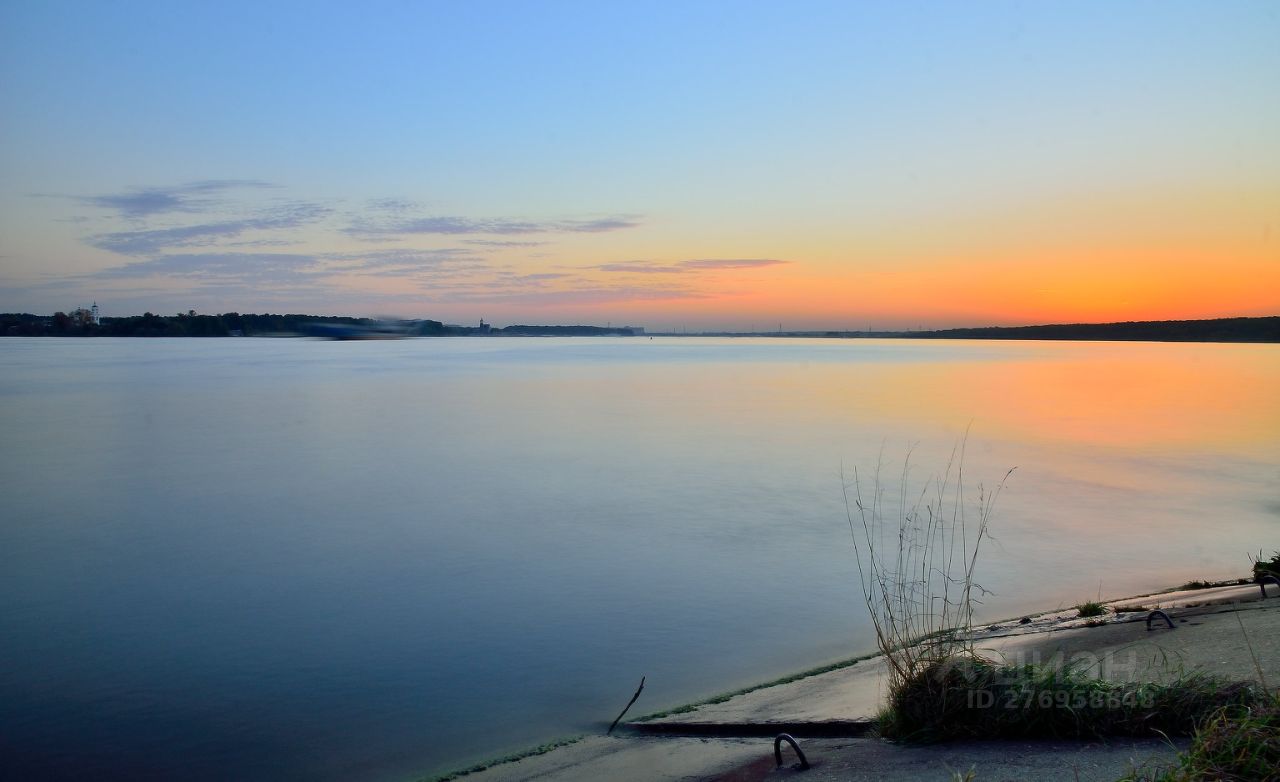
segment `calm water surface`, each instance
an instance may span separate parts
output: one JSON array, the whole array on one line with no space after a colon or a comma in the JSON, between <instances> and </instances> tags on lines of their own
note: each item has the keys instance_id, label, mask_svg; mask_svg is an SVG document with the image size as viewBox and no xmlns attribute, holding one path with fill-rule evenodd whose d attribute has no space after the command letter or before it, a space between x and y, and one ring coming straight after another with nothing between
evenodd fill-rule
<instances>
[{"instance_id":1,"label":"calm water surface","mask_svg":"<svg viewBox=\"0 0 1280 782\"><path fill-rule=\"evenodd\" d=\"M896 476L908 447L919 479L938 469L968 426L967 479L991 485L1017 465L995 513L997 545L985 550L979 580L995 591L982 610L989 619L1247 570L1246 552L1280 545L1280 346L984 342L474 338L350 344L299 340L0 340L0 769L28 778L407 779L559 736L604 729L645 674L649 681L636 712L651 711L872 648L841 500L841 469L871 470L882 457Z\"/></svg>"}]
</instances>

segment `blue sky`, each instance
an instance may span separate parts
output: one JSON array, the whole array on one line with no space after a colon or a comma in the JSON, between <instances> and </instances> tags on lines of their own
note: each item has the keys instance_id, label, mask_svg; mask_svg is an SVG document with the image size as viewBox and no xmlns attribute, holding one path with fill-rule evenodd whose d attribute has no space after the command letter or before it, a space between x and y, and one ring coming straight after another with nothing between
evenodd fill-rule
<instances>
[{"instance_id":1,"label":"blue sky","mask_svg":"<svg viewBox=\"0 0 1280 782\"><path fill-rule=\"evenodd\" d=\"M1280 229L1280 7L1273 3L656 3L5 3L0 9L0 310L53 311L96 300L110 313L287 309L348 314L390 313L455 320L681 323L727 328L780 317L800 327L838 327L844 319L942 325L1168 312L1168 317L1274 313L1280 297L1259 297L1245 282L1280 254L1269 232ZM1023 282L1000 295L1039 303L1022 310L957 284L955 267L995 276L1013 262ZM1140 280L1170 268L1183 285L1146 297ZM1225 271L1227 279L1196 307L1186 293ZM1199 233L1165 249L1169 226ZM1107 308L1080 300L1089 288L1103 288ZM1117 263L1125 281L1106 288Z\"/></svg>"}]
</instances>

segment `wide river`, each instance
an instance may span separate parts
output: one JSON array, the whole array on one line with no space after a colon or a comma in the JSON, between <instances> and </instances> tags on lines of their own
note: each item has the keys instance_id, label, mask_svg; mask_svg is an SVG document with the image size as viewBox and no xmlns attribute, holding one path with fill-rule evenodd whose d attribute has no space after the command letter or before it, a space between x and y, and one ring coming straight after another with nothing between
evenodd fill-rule
<instances>
[{"instance_id":1,"label":"wide river","mask_svg":"<svg viewBox=\"0 0 1280 782\"><path fill-rule=\"evenodd\" d=\"M964 483L991 487L1017 466L998 502L977 579L991 591L980 612L988 620L1249 570L1248 554L1280 547L1280 345L657 338L462 338L350 343L276 339L6 339L0 340L0 766L6 777L52 779L408 780L562 736L604 730L646 675L648 684L632 713L652 711L872 649L842 497L842 473L866 476L885 463L884 488L893 495L909 449L912 483L939 471L968 428Z\"/></svg>"}]
</instances>

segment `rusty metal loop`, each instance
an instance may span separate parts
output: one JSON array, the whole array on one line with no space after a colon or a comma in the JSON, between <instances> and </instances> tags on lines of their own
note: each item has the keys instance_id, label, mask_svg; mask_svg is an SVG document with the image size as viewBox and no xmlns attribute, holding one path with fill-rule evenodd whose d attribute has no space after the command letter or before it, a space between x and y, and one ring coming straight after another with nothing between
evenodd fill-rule
<instances>
[{"instance_id":1,"label":"rusty metal loop","mask_svg":"<svg viewBox=\"0 0 1280 782\"><path fill-rule=\"evenodd\" d=\"M782 758L781 743L785 740L792 747L800 762L800 770L806 770L811 767L795 739L790 735L786 733L782 733L777 735L774 740L774 751L776 766L781 769L783 763Z\"/></svg>"}]
</instances>

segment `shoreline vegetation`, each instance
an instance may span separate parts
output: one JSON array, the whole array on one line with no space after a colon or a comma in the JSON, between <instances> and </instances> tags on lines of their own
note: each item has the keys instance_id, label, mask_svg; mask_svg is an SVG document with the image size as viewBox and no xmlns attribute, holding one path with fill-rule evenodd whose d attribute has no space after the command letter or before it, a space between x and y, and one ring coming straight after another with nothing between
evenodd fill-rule
<instances>
[{"instance_id":1,"label":"shoreline vegetation","mask_svg":"<svg viewBox=\"0 0 1280 782\"><path fill-rule=\"evenodd\" d=\"M1130 767L1122 782L1187 782L1203 778L1280 780L1280 692L1271 686L1238 613L1236 618L1256 676L1226 676L1176 664L1155 678L1118 678L1107 673L1098 654L1025 663L979 643L1010 635L1140 622L1161 614L1174 628L1161 595L1185 595L1189 591L1262 585L1280 578L1280 553L1251 555L1251 577L1215 582L1200 580L1129 598L1103 599L977 626L974 609L988 593L975 579L975 568L999 496L1014 469L993 486L966 490L964 437L955 446L944 470L912 488L910 452L903 462L900 487L889 482L882 457L871 474L843 474L845 510L856 558L862 599L872 619L877 651L632 719L629 728L647 733L647 724L675 718L672 732L679 733L682 715L753 692L872 663L882 666L887 695L863 721L873 737L909 748L932 743L1000 740L1104 740L1113 737L1189 739L1189 747L1166 764ZM557 741L428 779L441 782L532 758L583 740L579 737ZM743 717L724 719L717 724L741 731ZM783 723L765 718L762 725L778 730ZM1217 602L1193 598L1187 608ZM834 701L841 713L851 705Z\"/></svg>"},{"instance_id":2,"label":"shoreline vegetation","mask_svg":"<svg viewBox=\"0 0 1280 782\"><path fill-rule=\"evenodd\" d=\"M1237 682L1223 682L1198 674L1186 674L1172 684L1131 685L1127 689L1094 679L1068 663L1061 670L1044 666L992 667L990 662L980 662L975 666L951 666L944 671L953 679L959 674L985 674L986 684L1018 689L1019 700L1031 691L1033 704L1039 691L1080 693L1087 701L1101 694L1104 701L1118 700L1122 707L1140 707L1139 719L1134 719L1134 708L1124 710L1133 723L1121 727L1141 727L1158 698L1162 707L1178 706L1170 718L1182 728L1173 727L1171 735L1191 736L1191 749L1179 756L1178 767L1138 769L1118 782L1186 782L1197 777L1185 776L1219 745L1229 742L1235 728L1256 732L1280 728L1280 704L1271 705L1266 694ZM704 706L724 703L736 697L874 661L884 654L877 650L846 658L630 719L629 724L640 724L695 711ZM1156 604L1155 598L1177 592L1254 584L1264 575L1280 575L1280 551L1267 560L1260 552L1250 577L1197 581L1125 597L1098 599L1115 621L1140 622L1144 620L1125 604L1140 601ZM524 760L581 742L590 734L577 734L485 760L447 772L420 777L418 782L450 782L491 768ZM1003 628L1018 627L1038 618L1056 616L1063 620L1077 609L1060 606L1017 617L982 622L984 639L1003 637ZM1102 724L1073 720L1068 727L1079 729L1083 738L1112 735ZM991 737L978 732L966 736L916 735L915 742L976 740ZM980 686L984 683L971 675L965 685ZM1104 710L1102 716L1117 716ZM888 738L881 729L876 735ZM1135 613L1134 619L1121 615Z\"/></svg>"},{"instance_id":3,"label":"shoreline vegetation","mask_svg":"<svg viewBox=\"0 0 1280 782\"><path fill-rule=\"evenodd\" d=\"M881 657L884 653L878 649L852 657L840 659L776 678L721 693L666 709L642 715L629 720L633 723L643 723L674 715L692 712L703 706L720 704L738 696L840 670ZM1256 579L1242 577L1215 581L1198 581L1143 594L1102 600L1099 604L1107 607L1106 613L1116 616L1127 613L1149 614L1150 609L1145 607L1137 609L1122 607L1116 609L1115 605L1181 591L1256 584ZM994 628L1017 627L1039 617L1063 614L1064 608L1057 607L1017 617L1011 617L981 624L989 631L982 638L987 639L1001 636L990 633ZM1272 561L1275 567L1280 568L1280 552ZM1129 621L1143 621L1141 617Z\"/></svg>"},{"instance_id":4,"label":"shoreline vegetation","mask_svg":"<svg viewBox=\"0 0 1280 782\"><path fill-rule=\"evenodd\" d=\"M928 481L927 488L902 516L885 506L878 474L865 498L857 480L846 488L851 526L867 517L867 531L886 522L924 521L926 536L904 535L904 572L883 561L882 552L863 549L863 582L868 600L887 599L898 609L933 602L932 586L939 586L956 605L947 616L968 631L939 631L901 643L892 627L882 626L876 650L633 718L628 724L653 722L760 691L885 658L916 666L891 685L890 698L876 718L873 735L910 746L932 742L1044 737L1094 741L1116 736L1189 737L1190 745L1169 765L1133 768L1116 782L1189 782L1203 778L1275 779L1280 756L1280 690L1270 688L1255 656L1257 681L1227 681L1199 672L1180 672L1169 682L1108 681L1065 659L1060 664L1007 664L975 654L974 640L1005 636L1008 628L1028 625L1039 618L1056 617L1059 628L1080 608L1053 608L974 626L971 601L982 589L971 580L980 540L974 536L987 525L1004 480L990 493L978 491L978 521L962 517L963 441L944 474ZM1098 598L1093 604L1117 622L1141 622L1124 614L1147 613L1164 595L1224 587L1260 584L1267 577L1280 577L1280 551L1268 556L1259 550L1248 577L1215 581L1199 580L1123 598ZM448 782L577 744L589 735L567 736L450 771L418 778L420 782ZM923 582L900 579L914 559L948 568L925 553L957 538L965 553L953 559L950 568ZM973 708L974 694L1025 707L995 709ZM914 617L906 624L918 629L942 618ZM906 589L881 591L881 582ZM957 580L969 587L953 596ZM885 622L907 618L898 610ZM951 530L937 529L941 522L952 523Z\"/></svg>"},{"instance_id":5,"label":"shoreline vegetation","mask_svg":"<svg viewBox=\"0 0 1280 782\"><path fill-rule=\"evenodd\" d=\"M512 325L501 329L482 323L478 326L448 325L434 319L387 321L368 318L298 314L242 314L233 312L216 315L204 315L191 311L170 316L155 315L149 312L139 316L101 317L96 323L88 311L78 310L70 315L60 312L48 317L24 313L0 313L0 336L55 337L297 337L311 336L333 338L396 337L511 336L631 336L644 330L630 327Z\"/></svg>"},{"instance_id":6,"label":"shoreline vegetation","mask_svg":"<svg viewBox=\"0 0 1280 782\"><path fill-rule=\"evenodd\" d=\"M1191 743L1170 765L1133 767L1119 782L1191 782L1200 778L1280 780L1280 690L1271 688L1241 622L1240 630L1256 671L1256 681L1227 679L1178 667L1171 681L1111 680L1080 660L1016 665L978 652L976 642L1010 626L1026 626L1039 617L1057 616L1060 630L1075 612L1081 617L1112 616L1116 622L1135 622L1133 601L1160 606L1160 595L1264 583L1280 576L1280 551L1251 557L1251 577L1214 581L1199 580L1141 595L1089 602L1066 610L1060 608L976 626L973 608L986 591L974 581L974 567L998 497L1013 469L991 491L978 486L976 501L964 499L964 440L959 441L943 473L930 478L913 503L904 492L887 498L880 464L868 483L856 472L843 493L865 601L872 617L878 650L633 719L632 726L727 702L741 695L844 669L881 658L887 663L888 697L872 721L872 736L907 746L998 739L1105 740L1110 737L1182 737ZM587 736L564 738L421 780L425 782L447 782L571 746ZM1106 621L1091 619L1084 627L1101 626ZM903 466L904 486L911 456ZM977 511L966 519L965 505Z\"/></svg>"},{"instance_id":7,"label":"shoreline vegetation","mask_svg":"<svg viewBox=\"0 0 1280 782\"><path fill-rule=\"evenodd\" d=\"M846 483L845 504L866 606L872 619L878 647L887 664L887 700L874 718L876 735L908 746L955 740L1029 739L1086 740L1116 736L1192 738L1192 748L1179 755L1177 768L1132 772L1127 778L1171 782L1195 779L1275 779L1274 770L1280 767L1280 691L1271 689L1238 615L1241 633L1256 672L1256 680L1234 681L1197 671L1177 670L1172 681L1112 680L1087 661L1016 664L975 645L974 607L987 592L974 581L975 565L997 498L1012 471L989 493L978 483L978 499L966 517L964 494L964 443L962 439L943 473L930 479L913 503L907 493L908 456L897 501L881 499L886 492L878 466L868 492L855 470L852 491ZM1100 597L1073 608L1086 627L1101 626L1109 610ZM1280 566L1280 551L1269 561L1261 553L1252 561L1254 581L1264 588Z\"/></svg>"},{"instance_id":8,"label":"shoreline vegetation","mask_svg":"<svg viewBox=\"0 0 1280 782\"><path fill-rule=\"evenodd\" d=\"M335 328L375 330L392 327L398 337L496 336L660 336L824 338L839 339L945 339L1119 341L1251 343L1280 343L1280 316L1102 323L1055 324L1005 327L1001 326L906 331L878 330L735 332L646 332L644 328L580 325L512 325L498 329L482 322L477 326L452 325L428 319L389 322L366 318L296 314L242 314L233 312L216 315L197 314L194 310L169 316L146 313L138 316L92 318L88 310L77 310L70 314L36 315L28 313L0 313L0 336L103 337L245 337L326 336Z\"/></svg>"},{"instance_id":9,"label":"shoreline vegetation","mask_svg":"<svg viewBox=\"0 0 1280 782\"><path fill-rule=\"evenodd\" d=\"M961 439L943 473L927 480L913 502L908 494L909 454L904 464L900 489L888 490L879 464L870 483L864 483L855 468L853 483L845 485L845 508L857 559L863 600L871 617L877 645L887 665L887 698L873 720L878 737L910 746L956 740L1028 739L1083 740L1120 736L1191 737L1192 748L1179 755L1177 768L1130 773L1128 778L1172 782L1195 779L1276 779L1280 763L1280 691L1268 687L1266 676L1238 615L1241 633L1256 672L1256 681L1233 681L1197 671L1178 670L1172 681L1112 680L1087 661L1016 664L975 645L974 608L988 592L974 580L976 563L999 494L1013 470L990 492L978 483L977 502L965 502L964 444ZM1102 625L1109 608L1100 598L1073 607L1086 628ZM1280 552L1268 561L1261 552L1252 562L1253 579L1265 590L1265 580L1275 581Z\"/></svg>"}]
</instances>

